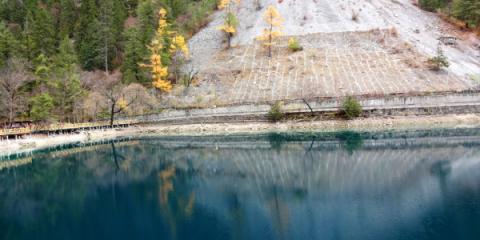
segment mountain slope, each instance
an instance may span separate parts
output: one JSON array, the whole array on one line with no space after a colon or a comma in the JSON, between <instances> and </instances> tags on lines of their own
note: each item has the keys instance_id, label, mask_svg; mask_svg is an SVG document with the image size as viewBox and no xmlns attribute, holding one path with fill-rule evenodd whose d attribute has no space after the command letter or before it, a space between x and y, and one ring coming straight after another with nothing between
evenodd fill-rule
<instances>
[{"instance_id":1,"label":"mountain slope","mask_svg":"<svg viewBox=\"0 0 480 240\"><path fill-rule=\"evenodd\" d=\"M357 1L347 0L334 1L326 0L261 0L263 8L259 11L255 7L254 0L243 0L237 14L240 24L238 30L238 34L233 40L233 45L243 45L252 43L265 26L262 18L265 6L272 5L276 6L285 20L283 31L284 35L302 35L314 33L348 32L355 31L366 31L374 29L395 29L398 33L400 38L426 56L434 55L437 48L438 38L445 36L453 36L459 39L457 46L442 46L451 63L450 71L462 77L480 73L480 66L479 62L480 56L479 50L475 48L479 43L479 39L471 34L463 33L449 25L433 14L422 10L413 4L411 0L361 0ZM223 22L223 12L217 12L213 17L211 24L191 39L190 44L192 51L192 66L202 70L209 58L222 49L222 34L215 28ZM357 21L351 20L354 13L359 15Z\"/></svg>"}]
</instances>

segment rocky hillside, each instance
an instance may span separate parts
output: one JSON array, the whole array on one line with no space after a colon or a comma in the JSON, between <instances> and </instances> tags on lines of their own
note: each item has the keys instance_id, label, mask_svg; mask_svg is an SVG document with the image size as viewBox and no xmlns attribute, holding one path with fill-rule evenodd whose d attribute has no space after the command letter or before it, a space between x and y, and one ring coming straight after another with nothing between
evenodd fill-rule
<instances>
[{"instance_id":1,"label":"rocky hillside","mask_svg":"<svg viewBox=\"0 0 480 240\"><path fill-rule=\"evenodd\" d=\"M458 38L456 46L442 46L451 63L450 71L463 77L480 72L480 66L479 62L480 52L478 48L479 40L473 33L465 33L448 24L434 14L420 9L412 0L362 0L358 1L346 0L333 1L325 0L266 0L260 1L261 8L257 8L256 0L242 0L239 8L235 10L239 23L238 32L233 41L233 45L240 45L251 44L265 26L263 16L266 6L273 5L277 8L284 19L283 30L283 35L303 35L315 33L321 33L367 31L374 29L395 29L403 40L420 52L428 56L434 55L441 37L453 37ZM203 67L206 59L221 49L222 35L216 28L223 23L224 12L217 12L209 26L191 39L190 44L193 51L193 66Z\"/></svg>"}]
</instances>

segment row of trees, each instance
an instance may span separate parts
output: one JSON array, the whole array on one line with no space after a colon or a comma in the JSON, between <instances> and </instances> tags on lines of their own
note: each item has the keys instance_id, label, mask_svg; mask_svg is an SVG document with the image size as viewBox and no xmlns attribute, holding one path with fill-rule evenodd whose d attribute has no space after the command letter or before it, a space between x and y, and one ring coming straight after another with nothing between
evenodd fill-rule
<instances>
[{"instance_id":1,"label":"row of trees","mask_svg":"<svg viewBox=\"0 0 480 240\"><path fill-rule=\"evenodd\" d=\"M44 120L77 121L111 117L116 113L135 110L150 111L155 107L152 98L157 93L151 89L153 86L161 90L168 90L159 86L157 75L159 68L151 65L159 63L151 60L160 59L163 70L162 79L169 84L179 78L179 67L188 55L184 35L189 36L206 23L208 14L216 8L217 0L25 0L21 1L0 1L0 118L12 123L15 119L40 121ZM132 107L134 98L138 102L141 95L149 107ZM161 45L158 58L155 54L157 43ZM182 52L182 58L173 57Z\"/></svg>"},{"instance_id":2,"label":"row of trees","mask_svg":"<svg viewBox=\"0 0 480 240\"><path fill-rule=\"evenodd\" d=\"M476 0L419 0L420 6L425 9L431 11L442 10L446 11L449 15L465 21L467 27L476 28L480 28L480 1Z\"/></svg>"},{"instance_id":3,"label":"row of trees","mask_svg":"<svg viewBox=\"0 0 480 240\"><path fill-rule=\"evenodd\" d=\"M146 107L136 106L137 113L154 110L154 95L172 90L172 83L182 78L180 68L189 55L185 37L201 27L210 11L215 8L226 11L224 24L218 28L225 33L229 49L231 45L231 39L237 33L238 21L235 13L239 8L242 0L44 0L27 0L23 1L0 1L0 97L0 117L6 118L10 124L17 118L36 121L50 120L67 121L82 121L108 117L112 120L116 113L128 111L130 106L141 99ZM272 56L272 47L279 36L283 20L275 7L271 6L265 10L264 19L267 26L257 40L261 41L268 51L268 57ZM160 91L152 91L152 87Z\"/></svg>"}]
</instances>

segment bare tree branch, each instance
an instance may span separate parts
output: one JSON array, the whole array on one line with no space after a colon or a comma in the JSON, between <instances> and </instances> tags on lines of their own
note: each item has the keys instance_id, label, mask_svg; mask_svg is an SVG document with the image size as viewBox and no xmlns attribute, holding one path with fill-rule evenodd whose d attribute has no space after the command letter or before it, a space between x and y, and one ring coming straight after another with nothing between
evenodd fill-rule
<instances>
[{"instance_id":1,"label":"bare tree branch","mask_svg":"<svg viewBox=\"0 0 480 240\"><path fill-rule=\"evenodd\" d=\"M23 107L21 103L23 99L21 89L30 79L30 75L26 67L26 63L18 59L9 59L4 67L0 71L0 89L4 94L2 101L6 104L9 125L12 126L14 119L18 113Z\"/></svg>"}]
</instances>

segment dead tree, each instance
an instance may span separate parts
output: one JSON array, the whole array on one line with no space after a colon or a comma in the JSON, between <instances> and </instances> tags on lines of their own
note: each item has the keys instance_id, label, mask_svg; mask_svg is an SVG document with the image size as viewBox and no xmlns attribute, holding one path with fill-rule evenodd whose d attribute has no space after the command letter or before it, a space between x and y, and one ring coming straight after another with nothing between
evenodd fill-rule
<instances>
[{"instance_id":1,"label":"dead tree","mask_svg":"<svg viewBox=\"0 0 480 240\"><path fill-rule=\"evenodd\" d=\"M113 74L111 75L107 75L104 80L99 87L100 88L100 92L106 99L110 114L110 126L113 127L114 123L115 115L123 112L138 99L138 94L134 92L130 92L126 91L126 87L121 81L121 77L117 74Z\"/></svg>"},{"instance_id":2,"label":"dead tree","mask_svg":"<svg viewBox=\"0 0 480 240\"><path fill-rule=\"evenodd\" d=\"M0 71L0 92L3 92L2 97L2 101L6 106L8 121L9 126L12 127L13 122L16 115L23 107L22 103L24 99L21 89L30 79L30 75L26 68L26 63L18 59L9 59L4 67Z\"/></svg>"}]
</instances>

